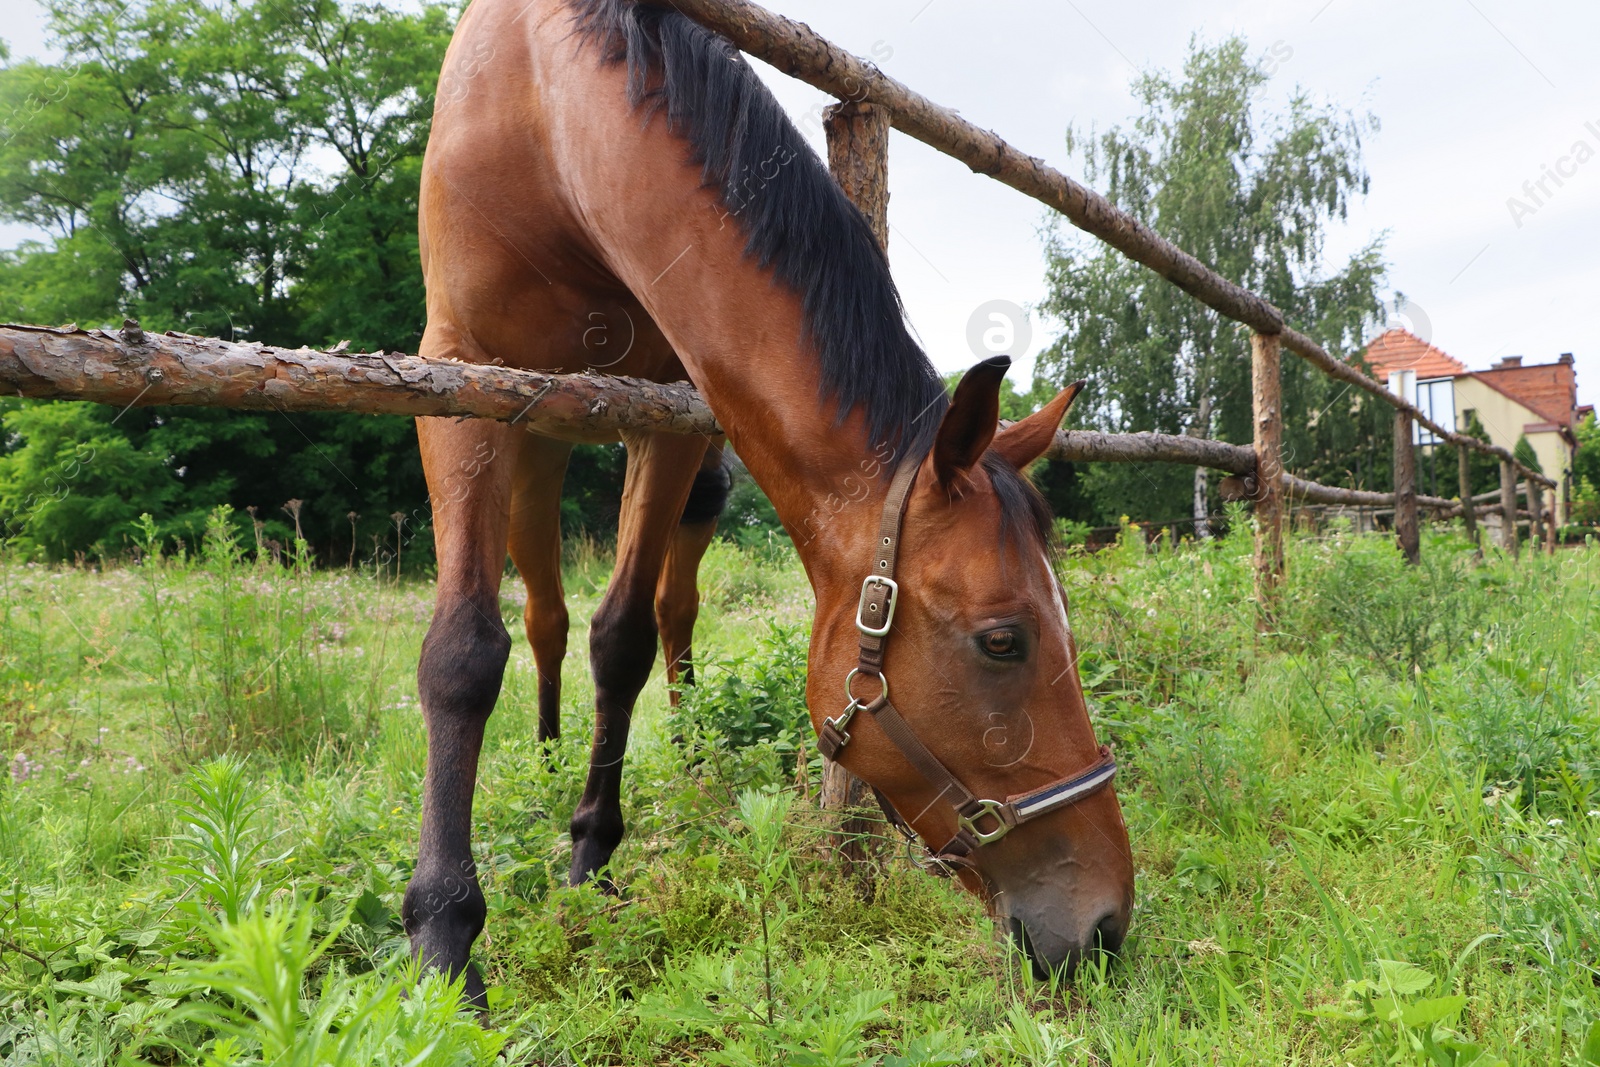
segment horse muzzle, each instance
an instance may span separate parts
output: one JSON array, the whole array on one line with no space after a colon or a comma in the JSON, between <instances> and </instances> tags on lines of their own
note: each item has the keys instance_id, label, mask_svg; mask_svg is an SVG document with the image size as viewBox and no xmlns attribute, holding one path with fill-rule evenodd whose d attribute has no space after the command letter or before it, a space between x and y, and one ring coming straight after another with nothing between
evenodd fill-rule
<instances>
[{"instance_id":1,"label":"horse muzzle","mask_svg":"<svg viewBox=\"0 0 1600 1067\"><path fill-rule=\"evenodd\" d=\"M1064 908L1022 906L1013 908L1006 916L1006 925L1012 941L1028 957L1034 978L1045 982L1054 972L1070 979L1085 962L1093 963L1105 956L1116 956L1125 939L1128 927L1128 917L1125 909L1111 908L1086 921L1077 919Z\"/></svg>"}]
</instances>

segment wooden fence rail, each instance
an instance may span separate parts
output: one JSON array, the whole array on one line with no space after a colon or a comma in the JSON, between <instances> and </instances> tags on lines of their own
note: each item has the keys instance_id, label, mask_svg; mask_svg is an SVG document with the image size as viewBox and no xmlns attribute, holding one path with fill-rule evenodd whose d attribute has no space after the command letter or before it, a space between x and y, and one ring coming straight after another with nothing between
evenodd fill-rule
<instances>
[{"instance_id":1,"label":"wooden fence rail","mask_svg":"<svg viewBox=\"0 0 1600 1067\"><path fill-rule=\"evenodd\" d=\"M14 324L0 325L0 393L27 398L91 401L120 407L161 405L204 406L287 412L335 410L379 414L484 417L592 439L631 427L678 433L721 434L720 426L695 389L687 383L666 384L589 373L563 375L389 353L356 353L282 348L171 333L146 333L130 322L120 331ZM1047 457L1063 462L1160 462L1207 467L1238 477L1241 498L1256 499L1257 458L1254 448L1185 436L1151 433L1117 434L1074 430L1058 432ZM1394 495L1329 486L1283 473L1282 490L1289 499L1305 503L1379 507L1393 505ZM1419 495L1419 505L1437 510L1456 508L1454 500ZM1500 499L1498 491L1475 499Z\"/></svg>"},{"instance_id":2,"label":"wooden fence rail","mask_svg":"<svg viewBox=\"0 0 1600 1067\"><path fill-rule=\"evenodd\" d=\"M121 331L16 325L0 325L0 391L29 398L87 400L115 406L193 405L253 410L304 411L332 410L409 415L472 416L536 424L553 432L594 438L635 426L677 433L717 434L722 431L693 387L594 374L559 375L389 353L326 352L231 342L176 333L148 334L129 321Z\"/></svg>"}]
</instances>

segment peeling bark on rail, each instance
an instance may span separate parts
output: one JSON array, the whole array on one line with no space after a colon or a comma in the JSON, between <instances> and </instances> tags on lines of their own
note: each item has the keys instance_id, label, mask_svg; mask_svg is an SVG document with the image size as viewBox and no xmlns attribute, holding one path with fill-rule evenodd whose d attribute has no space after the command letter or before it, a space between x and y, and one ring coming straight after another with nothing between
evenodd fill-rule
<instances>
[{"instance_id":1,"label":"peeling bark on rail","mask_svg":"<svg viewBox=\"0 0 1600 1067\"><path fill-rule=\"evenodd\" d=\"M1257 456L1252 448L1214 440L1156 433L1111 434L1075 430L1058 432L1052 445L1046 454L1048 458L1065 462L1164 462L1206 467L1240 475L1254 474Z\"/></svg>"},{"instance_id":2,"label":"peeling bark on rail","mask_svg":"<svg viewBox=\"0 0 1600 1067\"><path fill-rule=\"evenodd\" d=\"M632 428L678 433L720 434L720 428L699 394L687 383L664 384L595 374L559 375L389 353L351 353L281 348L173 333L151 334L130 323L121 331L0 324L0 392L29 398L89 401L116 406L188 405L257 410L304 411L322 410L431 416L473 416L528 423L544 432L586 435ZM1050 456L1067 461L1161 461L1206 466L1241 474L1255 470L1254 452L1250 448L1181 436L1059 431Z\"/></svg>"},{"instance_id":3,"label":"peeling bark on rail","mask_svg":"<svg viewBox=\"0 0 1600 1067\"><path fill-rule=\"evenodd\" d=\"M327 352L231 342L176 333L151 334L130 323L118 332L18 325L0 325L0 392L20 397L92 401L115 406L192 405L250 410L363 412L420 416L474 416L521 423L553 435L590 439L630 428L713 435L721 432L708 407L688 383L665 384L589 373L562 375L388 353Z\"/></svg>"},{"instance_id":4,"label":"peeling bark on rail","mask_svg":"<svg viewBox=\"0 0 1600 1067\"><path fill-rule=\"evenodd\" d=\"M1225 278L1089 188L961 117L955 110L937 104L800 23L745 0L635 0L677 10L699 24L727 38L740 49L846 102L877 104L889 110L893 127L1062 213L1075 226L1091 234L1223 314L1264 334L1280 334L1283 346L1329 374L1379 397L1450 443L1515 462L1512 453L1501 447L1448 431L1357 368L1337 359L1308 337L1286 325L1281 311L1263 298ZM1516 463L1517 471L1552 489L1555 482Z\"/></svg>"}]
</instances>

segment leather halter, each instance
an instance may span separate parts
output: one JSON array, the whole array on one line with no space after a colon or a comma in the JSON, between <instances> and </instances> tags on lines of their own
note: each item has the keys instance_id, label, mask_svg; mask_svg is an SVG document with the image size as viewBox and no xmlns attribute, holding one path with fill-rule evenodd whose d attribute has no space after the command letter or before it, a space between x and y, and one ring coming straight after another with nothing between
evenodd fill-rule
<instances>
[{"instance_id":1,"label":"leather halter","mask_svg":"<svg viewBox=\"0 0 1600 1067\"><path fill-rule=\"evenodd\" d=\"M827 718L818 734L818 747L825 757L834 761L852 738L847 728L858 710L868 712L904 757L957 811L958 833L938 851L927 850L938 866L976 868L972 856L978 847L997 841L1021 824L1087 797L1111 783L1117 769L1110 746L1099 746L1099 759L1087 769L1002 801L978 798L925 746L890 701L889 682L883 671L885 650L892 627L899 590L894 574L906 503L921 463L909 456L896 471L885 502L872 565L862 585L855 623L860 635L859 665L846 676L845 689L849 703L838 716ZM911 838L910 826L874 786L874 793L890 822ZM854 693L855 682L862 677L878 680L879 694L865 702Z\"/></svg>"}]
</instances>

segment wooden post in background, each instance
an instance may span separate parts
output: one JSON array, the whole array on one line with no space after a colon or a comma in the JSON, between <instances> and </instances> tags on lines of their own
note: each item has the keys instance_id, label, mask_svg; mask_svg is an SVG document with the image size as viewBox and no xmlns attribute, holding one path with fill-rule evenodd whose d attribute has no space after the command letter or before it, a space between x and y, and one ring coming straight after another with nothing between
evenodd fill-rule
<instances>
[{"instance_id":1,"label":"wooden post in background","mask_svg":"<svg viewBox=\"0 0 1600 1067\"><path fill-rule=\"evenodd\" d=\"M1543 546L1544 539L1544 520L1542 503L1543 489L1530 479L1524 478L1524 491L1530 516L1530 553L1537 554Z\"/></svg>"},{"instance_id":2,"label":"wooden post in background","mask_svg":"<svg viewBox=\"0 0 1600 1067\"><path fill-rule=\"evenodd\" d=\"M1394 526L1397 544L1407 563L1414 565L1420 563L1420 540L1416 493L1416 455L1413 440L1413 420L1404 410L1396 410L1394 421L1393 471L1395 498ZM1390 388L1407 401L1415 400L1415 371L1395 371L1389 377Z\"/></svg>"},{"instance_id":3,"label":"wooden post in background","mask_svg":"<svg viewBox=\"0 0 1600 1067\"><path fill-rule=\"evenodd\" d=\"M890 125L888 111L870 104L849 101L831 105L824 113L830 171L848 197L866 217L881 247L887 246L887 150ZM842 857L844 869L862 885L863 892L870 895L874 881L875 858L870 857L866 843L885 829L876 813L866 785L839 763L825 761L820 801L824 809L838 816L837 828L831 836L834 847Z\"/></svg>"},{"instance_id":4,"label":"wooden post in background","mask_svg":"<svg viewBox=\"0 0 1600 1067\"><path fill-rule=\"evenodd\" d=\"M1280 337L1255 332L1252 336L1252 372L1255 452L1257 462L1255 508L1256 533L1255 554L1255 587L1258 604L1258 629L1265 630L1275 626L1277 601L1285 570L1283 466L1281 455L1283 434Z\"/></svg>"},{"instance_id":5,"label":"wooden post in background","mask_svg":"<svg viewBox=\"0 0 1600 1067\"><path fill-rule=\"evenodd\" d=\"M1552 488L1549 492L1549 505L1546 511L1546 554L1554 555L1558 549L1560 530L1557 515L1560 505L1560 495L1559 488Z\"/></svg>"},{"instance_id":6,"label":"wooden post in background","mask_svg":"<svg viewBox=\"0 0 1600 1067\"><path fill-rule=\"evenodd\" d=\"M1470 454L1468 449L1463 446L1457 446L1459 469L1459 495L1462 502L1462 515L1467 538L1475 544L1479 541L1476 519L1476 508L1473 502L1473 497L1470 473Z\"/></svg>"},{"instance_id":7,"label":"wooden post in background","mask_svg":"<svg viewBox=\"0 0 1600 1067\"><path fill-rule=\"evenodd\" d=\"M1502 459L1500 463L1500 474L1502 517L1502 547L1514 557L1518 554L1519 545L1517 531L1516 481L1514 469L1510 461Z\"/></svg>"}]
</instances>

